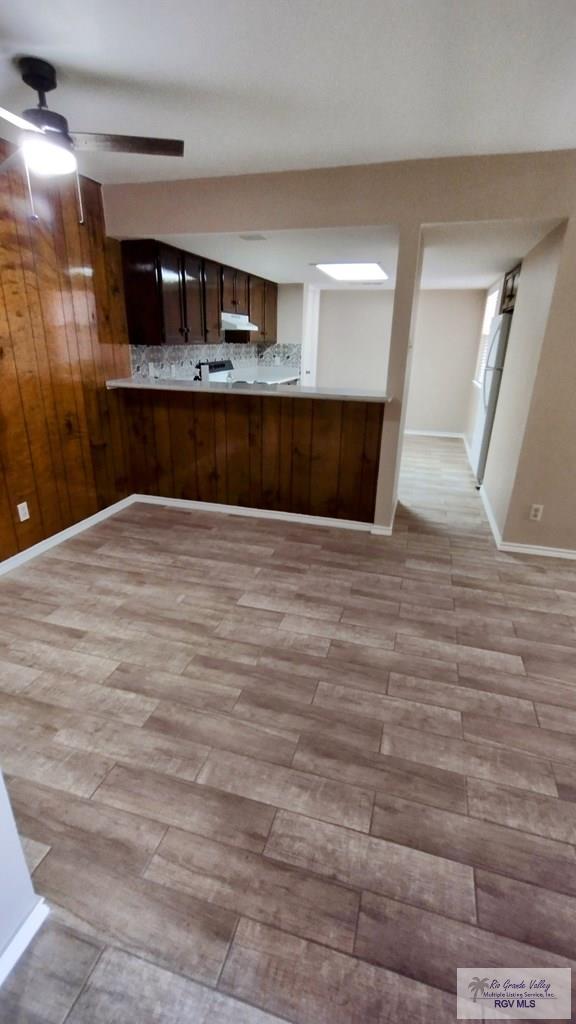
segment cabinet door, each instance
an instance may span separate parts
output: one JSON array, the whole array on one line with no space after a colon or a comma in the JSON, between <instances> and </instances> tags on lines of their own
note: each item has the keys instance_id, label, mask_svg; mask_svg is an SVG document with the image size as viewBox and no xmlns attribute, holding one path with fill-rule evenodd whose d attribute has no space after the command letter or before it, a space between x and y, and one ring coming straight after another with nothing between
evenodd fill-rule
<instances>
[{"instance_id":1,"label":"cabinet door","mask_svg":"<svg viewBox=\"0 0 576 1024\"><path fill-rule=\"evenodd\" d=\"M239 311L237 309L236 290L236 273L235 269L227 266L222 266L221 270L222 292L222 309L227 312L235 313Z\"/></svg>"},{"instance_id":2,"label":"cabinet door","mask_svg":"<svg viewBox=\"0 0 576 1024\"><path fill-rule=\"evenodd\" d=\"M163 321L160 283L158 273L158 246L155 240L124 240L121 245L122 254L124 290L127 322L130 344L140 346L160 345L163 340Z\"/></svg>"},{"instance_id":3,"label":"cabinet door","mask_svg":"<svg viewBox=\"0 0 576 1024\"><path fill-rule=\"evenodd\" d=\"M278 286L275 282L265 281L265 341L277 342L277 304Z\"/></svg>"},{"instance_id":4,"label":"cabinet door","mask_svg":"<svg viewBox=\"0 0 576 1024\"><path fill-rule=\"evenodd\" d=\"M259 332L251 332L251 338L256 342L265 339L265 280L250 275L249 284L250 303L249 310L250 321L259 327Z\"/></svg>"},{"instance_id":5,"label":"cabinet door","mask_svg":"<svg viewBox=\"0 0 576 1024\"><path fill-rule=\"evenodd\" d=\"M240 314L248 315L250 302L249 291L249 276L246 272L239 270L235 270L235 298L236 300L235 311Z\"/></svg>"},{"instance_id":6,"label":"cabinet door","mask_svg":"<svg viewBox=\"0 0 576 1024\"><path fill-rule=\"evenodd\" d=\"M182 262L180 251L169 246L160 245L158 253L159 275L161 289L163 316L163 340L165 344L184 344L186 340L183 310Z\"/></svg>"},{"instance_id":7,"label":"cabinet door","mask_svg":"<svg viewBox=\"0 0 576 1024\"><path fill-rule=\"evenodd\" d=\"M182 266L184 297L185 325L186 339L187 343L204 343L205 337L203 292L202 259L184 252L182 256Z\"/></svg>"},{"instance_id":8,"label":"cabinet door","mask_svg":"<svg viewBox=\"0 0 576 1024\"><path fill-rule=\"evenodd\" d=\"M204 287L206 342L210 344L219 344L223 338L221 327L221 311L223 307L221 287L221 269L220 265L209 260L204 260Z\"/></svg>"}]
</instances>

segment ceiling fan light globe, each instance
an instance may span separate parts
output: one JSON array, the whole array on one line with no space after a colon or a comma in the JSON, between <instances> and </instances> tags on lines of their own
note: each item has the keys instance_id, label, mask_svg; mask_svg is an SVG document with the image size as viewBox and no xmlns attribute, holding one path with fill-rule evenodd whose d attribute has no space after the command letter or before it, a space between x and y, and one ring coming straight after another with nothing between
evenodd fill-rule
<instances>
[{"instance_id":1,"label":"ceiling fan light globe","mask_svg":"<svg viewBox=\"0 0 576 1024\"><path fill-rule=\"evenodd\" d=\"M22 141L21 148L25 162L29 172L45 177L67 175L75 172L77 168L77 159L71 148L64 143L52 141L44 136L34 135Z\"/></svg>"}]
</instances>

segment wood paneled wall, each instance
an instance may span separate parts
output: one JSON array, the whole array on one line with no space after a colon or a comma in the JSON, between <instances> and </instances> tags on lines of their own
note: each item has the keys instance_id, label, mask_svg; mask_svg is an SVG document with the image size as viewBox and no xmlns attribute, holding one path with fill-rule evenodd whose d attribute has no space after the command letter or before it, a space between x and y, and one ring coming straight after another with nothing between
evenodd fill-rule
<instances>
[{"instance_id":1,"label":"wood paneled wall","mask_svg":"<svg viewBox=\"0 0 576 1024\"><path fill-rule=\"evenodd\" d=\"M32 222L20 167L0 174L0 559L12 555L99 510L129 493L123 408L118 394L105 391L105 379L130 374L129 348L125 324L119 244L106 238L99 184L87 179L81 179L86 224L79 226L74 182L34 179L33 186L39 221ZM27 501L31 518L22 524L18 519L16 505ZM0 161L9 153L8 145L0 141Z\"/></svg>"},{"instance_id":2,"label":"wood paneled wall","mask_svg":"<svg viewBox=\"0 0 576 1024\"><path fill-rule=\"evenodd\" d=\"M126 411L131 481L134 492L369 522L373 520L384 405L372 403L255 396L203 395L183 392L126 390L120 392Z\"/></svg>"}]
</instances>

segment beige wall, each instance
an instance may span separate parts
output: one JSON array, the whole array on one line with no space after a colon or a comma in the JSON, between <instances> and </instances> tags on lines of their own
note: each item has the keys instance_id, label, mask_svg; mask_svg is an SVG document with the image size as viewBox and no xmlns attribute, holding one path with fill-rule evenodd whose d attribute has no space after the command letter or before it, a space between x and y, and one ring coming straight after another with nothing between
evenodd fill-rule
<instances>
[{"instance_id":1,"label":"beige wall","mask_svg":"<svg viewBox=\"0 0 576 1024\"><path fill-rule=\"evenodd\" d=\"M336 387L349 386L353 388L385 391L387 379L390 337L394 297L392 291L360 290L322 290L320 297L317 378L317 386Z\"/></svg>"},{"instance_id":2,"label":"beige wall","mask_svg":"<svg viewBox=\"0 0 576 1024\"><path fill-rule=\"evenodd\" d=\"M278 286L277 340L281 344L302 344L303 322L303 298L304 286L300 284L287 284Z\"/></svg>"},{"instance_id":3,"label":"beige wall","mask_svg":"<svg viewBox=\"0 0 576 1024\"><path fill-rule=\"evenodd\" d=\"M421 227L426 224L486 220L572 218L576 212L576 150L408 161L382 164L170 182L169 188L162 182L105 186L104 196L108 233L121 237L204 231L231 231L394 224L399 230L399 253L391 333L388 387L395 399L387 406L382 439L375 523L390 524L395 502L399 447L405 411L406 370L420 276ZM546 462L546 472L541 474L540 501L549 507L552 502L561 501L563 512L546 520L548 529L539 531L539 538L576 549L576 494L564 477L574 469L566 462L572 445L561 433L571 425L574 405L574 376L569 383L566 371L575 355L572 333L576 320L574 276L576 242L569 250L564 246L538 374L520 462L519 488ZM525 536L515 514L510 516L507 539Z\"/></svg>"},{"instance_id":4,"label":"beige wall","mask_svg":"<svg viewBox=\"0 0 576 1024\"><path fill-rule=\"evenodd\" d=\"M576 257L576 225L571 221L561 244L561 261L559 265L560 248L558 235L550 243L541 283L542 300L553 291L529 410L510 503L503 534L504 540L547 547L576 549L576 290L575 279ZM544 504L544 513L541 522L529 521L528 514L531 503Z\"/></svg>"},{"instance_id":5,"label":"beige wall","mask_svg":"<svg viewBox=\"0 0 576 1024\"><path fill-rule=\"evenodd\" d=\"M485 296L485 292L476 290L420 291L415 328L405 426L407 430L456 433L465 433L472 386L472 380L477 358Z\"/></svg>"},{"instance_id":6,"label":"beige wall","mask_svg":"<svg viewBox=\"0 0 576 1024\"><path fill-rule=\"evenodd\" d=\"M543 239L523 260L515 308L511 326L499 398L484 479L483 488L501 533L521 543L520 537L525 535L522 528L527 516L526 500L518 493L511 504L518 465L525 437L525 430L552 299L564 229L560 227ZM541 489L537 481L541 470L535 464L532 468L533 485L531 502L542 503ZM544 524L529 524L540 529L533 532L538 536L542 536ZM517 528L510 530L508 522L510 514ZM541 543L533 538L529 543Z\"/></svg>"},{"instance_id":7,"label":"beige wall","mask_svg":"<svg viewBox=\"0 0 576 1024\"><path fill-rule=\"evenodd\" d=\"M105 185L103 193L108 234L119 237L196 232L233 231L388 224L419 224L479 220L561 217L570 215L576 202L576 150L537 153L419 160L356 166L221 177L164 182Z\"/></svg>"}]
</instances>

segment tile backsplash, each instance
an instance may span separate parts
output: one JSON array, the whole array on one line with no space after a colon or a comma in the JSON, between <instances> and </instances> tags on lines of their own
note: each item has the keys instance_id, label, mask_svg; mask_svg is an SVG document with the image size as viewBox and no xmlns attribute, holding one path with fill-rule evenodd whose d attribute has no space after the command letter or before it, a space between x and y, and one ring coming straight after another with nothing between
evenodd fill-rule
<instances>
[{"instance_id":1,"label":"tile backsplash","mask_svg":"<svg viewBox=\"0 0 576 1024\"><path fill-rule=\"evenodd\" d=\"M230 359L235 367L259 365L270 367L283 366L300 369L301 346L297 344L242 344L225 343L217 345L131 346L132 375L143 379L152 376L160 378L193 378L196 373L195 366L200 361L213 361Z\"/></svg>"}]
</instances>

